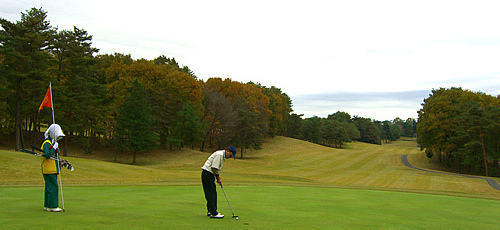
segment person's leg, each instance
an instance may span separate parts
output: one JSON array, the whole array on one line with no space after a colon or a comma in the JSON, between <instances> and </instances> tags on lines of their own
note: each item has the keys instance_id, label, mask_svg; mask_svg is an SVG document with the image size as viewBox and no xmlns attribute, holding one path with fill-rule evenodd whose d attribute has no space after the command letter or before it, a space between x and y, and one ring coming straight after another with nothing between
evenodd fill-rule
<instances>
[{"instance_id":1,"label":"person's leg","mask_svg":"<svg viewBox=\"0 0 500 230\"><path fill-rule=\"evenodd\" d=\"M207 201L206 205L207 209L207 212L209 212L209 202L208 204L209 199L208 192L207 181L205 173L206 173L205 170L202 170L202 172L201 176L203 189L206 201Z\"/></svg>"},{"instance_id":2,"label":"person's leg","mask_svg":"<svg viewBox=\"0 0 500 230\"><path fill-rule=\"evenodd\" d=\"M48 208L49 193L48 188L48 182L49 184L48 180L49 180L47 176L48 175L43 174L44 179L45 183L44 196L44 208Z\"/></svg>"},{"instance_id":3,"label":"person's leg","mask_svg":"<svg viewBox=\"0 0 500 230\"><path fill-rule=\"evenodd\" d=\"M203 170L202 175L202 180L205 197L207 201L207 209L209 213L213 216L218 214L217 209L217 193L215 183L215 176L211 173L207 171Z\"/></svg>"},{"instance_id":4,"label":"person's leg","mask_svg":"<svg viewBox=\"0 0 500 230\"><path fill-rule=\"evenodd\" d=\"M50 208L57 208L58 206L58 189L57 178L57 174L44 174L45 184L45 207Z\"/></svg>"}]
</instances>

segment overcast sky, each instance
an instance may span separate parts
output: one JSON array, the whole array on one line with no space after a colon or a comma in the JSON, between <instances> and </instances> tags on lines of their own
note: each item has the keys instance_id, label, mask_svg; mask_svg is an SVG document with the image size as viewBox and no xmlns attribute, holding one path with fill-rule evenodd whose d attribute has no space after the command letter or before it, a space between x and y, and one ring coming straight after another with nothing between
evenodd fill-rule
<instances>
[{"instance_id":1,"label":"overcast sky","mask_svg":"<svg viewBox=\"0 0 500 230\"><path fill-rule=\"evenodd\" d=\"M249 1L162 0L120 1L94 0L0 0L0 17L13 22L21 20L21 13L33 7L42 7L47 13L52 26L62 29L71 29L75 26L93 35L93 46L100 49L100 54L115 53L131 54L134 59L144 58L150 60L162 55L175 58L179 64L189 67L201 80L213 77L230 78L235 81L246 82L251 81L280 88L292 98L294 112L305 117L317 116L324 117L337 111L343 111L352 115L380 120L416 118L424 98L428 97L432 89L458 87L493 95L500 95L500 1L437 1L369 1L292 1L255 0Z\"/></svg>"}]
</instances>

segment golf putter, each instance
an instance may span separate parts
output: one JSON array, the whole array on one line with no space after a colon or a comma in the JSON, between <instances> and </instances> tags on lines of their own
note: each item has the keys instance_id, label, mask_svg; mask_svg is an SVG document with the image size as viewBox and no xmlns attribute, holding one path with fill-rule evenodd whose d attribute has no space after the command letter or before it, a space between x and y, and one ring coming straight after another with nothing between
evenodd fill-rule
<instances>
[{"instance_id":1,"label":"golf putter","mask_svg":"<svg viewBox=\"0 0 500 230\"><path fill-rule=\"evenodd\" d=\"M235 218L239 217L236 215L234 215L234 213L230 204L223 188L222 184L220 184L220 185L225 197L228 204L232 213L232 217Z\"/></svg>"}]
</instances>

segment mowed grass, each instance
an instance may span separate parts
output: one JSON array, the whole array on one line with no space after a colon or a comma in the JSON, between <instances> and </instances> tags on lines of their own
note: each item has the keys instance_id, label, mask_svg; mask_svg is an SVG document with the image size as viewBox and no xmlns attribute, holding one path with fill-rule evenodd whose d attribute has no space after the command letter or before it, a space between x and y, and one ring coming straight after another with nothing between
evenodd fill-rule
<instances>
[{"instance_id":1,"label":"mowed grass","mask_svg":"<svg viewBox=\"0 0 500 230\"><path fill-rule=\"evenodd\" d=\"M361 143L349 143L345 149L333 149L290 138L278 137L267 140L262 150L245 152L242 159L235 160L227 159L222 172L224 187L236 214L241 216L239 221L229 218L222 220L212 220L204 216L205 204L200 179L201 167L210 153L191 150L159 151L144 155L138 155L136 165L122 164L131 161L131 155L118 154L118 163L110 163L114 157L113 153L107 152L85 156L70 152L70 157L66 157L75 167L74 173L62 168L62 175L66 205L66 213L43 213L43 180L40 170L40 158L19 152L0 150L0 172L0 225L6 228L30 228L34 225L49 229L53 214L62 221L58 228L65 228L64 223L72 223L71 228L187 228L228 229L237 227L246 228L390 228L478 228L497 229L500 219L500 192L490 187L484 180L424 172L405 167L401 162L401 156L408 153L410 162L419 167L425 167L425 160L414 141L400 141L380 146ZM219 210L226 215L231 215L223 194L219 191Z\"/></svg>"},{"instance_id":2,"label":"mowed grass","mask_svg":"<svg viewBox=\"0 0 500 230\"><path fill-rule=\"evenodd\" d=\"M351 229L364 229L368 228L399 229L413 228L432 229L498 229L500 222L499 213L500 205L499 201L459 197L384 191L352 189L305 187L275 186L225 186L226 192L236 215L240 217L238 221L233 218L223 195L219 189L219 211L227 216L223 220L211 219L205 215L203 192L200 186L99 186L95 187L66 187L64 191L66 202L66 213L50 213L42 211L43 195L40 188L32 187L2 188L0 195L0 226L7 229L172 229Z\"/></svg>"},{"instance_id":3,"label":"mowed grass","mask_svg":"<svg viewBox=\"0 0 500 230\"><path fill-rule=\"evenodd\" d=\"M400 141L382 145L374 145L362 143L349 143L345 149L334 149L288 138L279 137L264 146L264 149L246 154L248 158L241 160L229 161L231 165L224 169L234 184L242 181L249 182L306 186L321 186L391 190L424 193L441 194L500 199L500 192L492 188L483 180L424 172L408 168L402 164L401 156L405 154L409 155L410 162L420 167L421 156L426 156L423 152L419 150L415 141Z\"/></svg>"}]
</instances>

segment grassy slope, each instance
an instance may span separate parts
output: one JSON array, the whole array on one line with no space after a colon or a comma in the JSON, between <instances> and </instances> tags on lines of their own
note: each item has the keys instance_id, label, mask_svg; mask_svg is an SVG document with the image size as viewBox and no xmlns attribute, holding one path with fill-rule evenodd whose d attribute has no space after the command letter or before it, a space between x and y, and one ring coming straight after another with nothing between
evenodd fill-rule
<instances>
[{"instance_id":1,"label":"grassy slope","mask_svg":"<svg viewBox=\"0 0 500 230\"><path fill-rule=\"evenodd\" d=\"M234 211L240 216L239 222L229 217L222 220L211 220L205 216L203 193L200 184L200 168L210 153L191 151L158 152L139 157L137 166L81 158L67 157L77 169L73 172L63 169L64 194L67 212L59 214L43 212L41 206L43 202L43 180L40 174L40 158L23 153L0 150L0 173L0 227L20 229L44 228L105 229L155 229L164 228L187 229L238 229L242 228L263 229L316 229L403 228L496 229L500 223L500 192L492 189L482 180L421 172L406 168L402 164L400 158L402 154L410 154L410 161L420 167L417 154L421 154L412 142L401 142L380 146L357 143L350 144L347 149L331 149L292 139L277 137L267 142L262 150L245 153L245 160L226 160L223 171L225 189ZM222 193L219 189L219 210L227 215L231 215ZM441 194L445 196L376 190L390 190ZM93 158L104 160L114 159L112 155L103 154ZM121 155L120 161L129 161L130 157ZM328 187L362 188L358 189L332 189ZM53 215L57 216L58 223L53 222ZM470 197L494 199L471 199ZM159 185L155 186L139 186L135 185Z\"/></svg>"},{"instance_id":2,"label":"grassy slope","mask_svg":"<svg viewBox=\"0 0 500 230\"><path fill-rule=\"evenodd\" d=\"M401 154L416 155L424 154L416 147L415 142L402 141L380 146L361 143L348 144L347 149L335 149L314 145L309 143L287 138L275 138L260 151L253 152L250 156L254 156L258 159L241 160L234 162L234 166L228 168L226 173L234 174L238 181L248 181L252 179L259 181L268 180L274 182L290 184L301 184L307 186L333 186L406 191L492 198L500 200L500 192L492 188L483 180L422 172L405 167L401 162Z\"/></svg>"},{"instance_id":3,"label":"grassy slope","mask_svg":"<svg viewBox=\"0 0 500 230\"><path fill-rule=\"evenodd\" d=\"M410 161L418 166L417 155L422 154L413 142L402 141L380 146L361 143L349 143L346 149L335 149L320 146L298 140L282 137L267 140L262 150L246 152L243 159L227 159L222 173L225 184L236 185L272 185L357 188L403 191L500 199L500 192L488 186L485 181L454 176L428 173L406 168L401 162L401 155L410 154ZM63 168L62 175L64 186L95 185L130 185L141 184L164 185L198 185L201 166L210 154L196 151L185 150L159 152L137 157L137 165L119 164L80 158L66 157L76 167L73 173ZM0 158L4 159L0 164L0 168L3 175L0 179L0 186L43 186L43 180L40 174L40 159L24 153L0 150ZM113 159L111 155L100 155L107 160ZM120 160L125 161L121 155Z\"/></svg>"}]
</instances>

